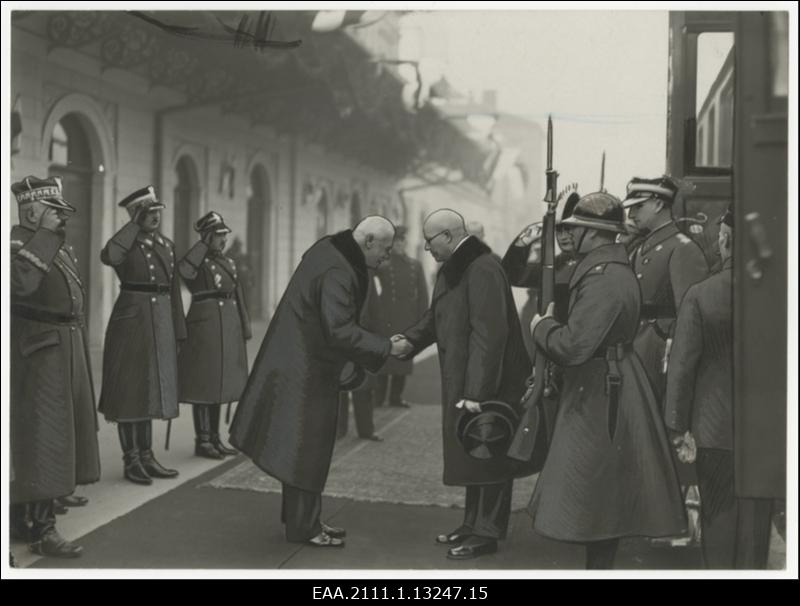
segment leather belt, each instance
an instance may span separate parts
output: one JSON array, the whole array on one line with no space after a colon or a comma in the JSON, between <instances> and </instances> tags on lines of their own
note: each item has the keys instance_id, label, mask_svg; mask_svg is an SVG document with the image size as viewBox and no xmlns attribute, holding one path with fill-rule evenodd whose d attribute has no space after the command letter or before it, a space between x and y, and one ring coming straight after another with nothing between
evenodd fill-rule
<instances>
[{"instance_id":1,"label":"leather belt","mask_svg":"<svg viewBox=\"0 0 800 606\"><path fill-rule=\"evenodd\" d=\"M121 283L121 289L125 291L141 292L165 294L171 294L171 285L139 283Z\"/></svg>"},{"instance_id":2,"label":"leather belt","mask_svg":"<svg viewBox=\"0 0 800 606\"><path fill-rule=\"evenodd\" d=\"M676 319L676 313L674 307L669 305L642 304L640 314L641 319L646 320L669 319Z\"/></svg>"},{"instance_id":3,"label":"leather belt","mask_svg":"<svg viewBox=\"0 0 800 606\"><path fill-rule=\"evenodd\" d=\"M206 292L198 293L192 295L192 302L200 302L205 300L230 299L234 298L235 294L234 292L223 292L210 291Z\"/></svg>"},{"instance_id":4,"label":"leather belt","mask_svg":"<svg viewBox=\"0 0 800 606\"><path fill-rule=\"evenodd\" d=\"M67 314L62 314L33 308L22 305L11 304L11 312L13 316L35 321L52 324L67 325L82 325L84 321L83 316Z\"/></svg>"}]
</instances>

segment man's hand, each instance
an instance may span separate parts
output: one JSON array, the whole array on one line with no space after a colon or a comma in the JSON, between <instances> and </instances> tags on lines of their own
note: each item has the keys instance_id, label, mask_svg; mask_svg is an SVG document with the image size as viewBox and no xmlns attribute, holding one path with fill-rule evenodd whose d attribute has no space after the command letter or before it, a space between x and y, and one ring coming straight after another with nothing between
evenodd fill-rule
<instances>
[{"instance_id":1,"label":"man's hand","mask_svg":"<svg viewBox=\"0 0 800 606\"><path fill-rule=\"evenodd\" d=\"M543 316L536 314L533 318L530 325L530 332L532 336L535 329L539 322L546 318L552 318L554 315L554 302L551 302L548 306L544 315Z\"/></svg>"},{"instance_id":2,"label":"man's hand","mask_svg":"<svg viewBox=\"0 0 800 606\"><path fill-rule=\"evenodd\" d=\"M457 409L466 408L467 412L476 413L481 411L481 406L479 402L467 399L463 399L457 402L455 406Z\"/></svg>"},{"instance_id":3,"label":"man's hand","mask_svg":"<svg viewBox=\"0 0 800 606\"><path fill-rule=\"evenodd\" d=\"M46 229L53 232L61 232L63 225L63 221L56 209L48 206L41 215L39 221L39 227Z\"/></svg>"},{"instance_id":4,"label":"man's hand","mask_svg":"<svg viewBox=\"0 0 800 606\"><path fill-rule=\"evenodd\" d=\"M398 334L391 337L391 348L390 355L398 358L402 358L410 354L413 349L413 345L408 341L404 335Z\"/></svg>"},{"instance_id":5,"label":"man's hand","mask_svg":"<svg viewBox=\"0 0 800 606\"><path fill-rule=\"evenodd\" d=\"M206 230L208 231L203 232L201 236L201 241L210 247L211 243L211 240L214 234L215 233L211 230Z\"/></svg>"},{"instance_id":6,"label":"man's hand","mask_svg":"<svg viewBox=\"0 0 800 606\"><path fill-rule=\"evenodd\" d=\"M673 438L673 444L676 448L678 458L680 462L687 463L692 463L696 460L697 450L696 443L693 436L689 430L684 434Z\"/></svg>"},{"instance_id":7,"label":"man's hand","mask_svg":"<svg viewBox=\"0 0 800 606\"><path fill-rule=\"evenodd\" d=\"M143 219L146 215L146 208L144 204L139 204L134 211L131 220L131 222L141 227L141 223Z\"/></svg>"},{"instance_id":8,"label":"man's hand","mask_svg":"<svg viewBox=\"0 0 800 606\"><path fill-rule=\"evenodd\" d=\"M542 234L542 223L534 223L527 226L514 241L515 246L523 247L527 246L540 239Z\"/></svg>"}]
</instances>

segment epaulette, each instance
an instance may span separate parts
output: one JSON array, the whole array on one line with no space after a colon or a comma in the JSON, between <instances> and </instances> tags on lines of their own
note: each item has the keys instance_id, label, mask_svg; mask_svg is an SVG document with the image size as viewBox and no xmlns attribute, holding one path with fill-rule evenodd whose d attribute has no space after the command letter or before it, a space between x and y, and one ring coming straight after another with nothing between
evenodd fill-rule
<instances>
[{"instance_id":1,"label":"epaulette","mask_svg":"<svg viewBox=\"0 0 800 606\"><path fill-rule=\"evenodd\" d=\"M603 263L595 266L589 271L592 273L598 273L602 274L605 271L607 264Z\"/></svg>"},{"instance_id":2,"label":"epaulette","mask_svg":"<svg viewBox=\"0 0 800 606\"><path fill-rule=\"evenodd\" d=\"M678 233L676 236L679 241L683 244L687 244L692 242L691 238L682 233Z\"/></svg>"}]
</instances>

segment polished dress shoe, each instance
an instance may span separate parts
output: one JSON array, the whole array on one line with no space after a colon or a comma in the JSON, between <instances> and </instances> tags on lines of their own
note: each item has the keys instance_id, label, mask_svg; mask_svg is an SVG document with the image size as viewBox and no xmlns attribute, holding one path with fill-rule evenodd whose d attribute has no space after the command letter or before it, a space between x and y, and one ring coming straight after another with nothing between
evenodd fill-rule
<instances>
[{"instance_id":1,"label":"polished dress shoe","mask_svg":"<svg viewBox=\"0 0 800 606\"><path fill-rule=\"evenodd\" d=\"M334 538L344 538L346 535L346 531L344 528L331 526L323 522L321 524L322 532Z\"/></svg>"},{"instance_id":2,"label":"polished dress shoe","mask_svg":"<svg viewBox=\"0 0 800 606\"><path fill-rule=\"evenodd\" d=\"M389 403L389 406L392 407L406 408L410 408L410 404L407 402L403 400L397 400L399 401L394 401Z\"/></svg>"},{"instance_id":3,"label":"polished dress shoe","mask_svg":"<svg viewBox=\"0 0 800 606\"><path fill-rule=\"evenodd\" d=\"M233 456L238 454L238 451L225 445L220 439L214 440L212 438L212 444L221 455L226 456Z\"/></svg>"},{"instance_id":4,"label":"polished dress shoe","mask_svg":"<svg viewBox=\"0 0 800 606\"><path fill-rule=\"evenodd\" d=\"M223 454L209 441L202 442L196 442L195 449L195 455L205 458L217 460L220 460L224 458Z\"/></svg>"},{"instance_id":5,"label":"polished dress shoe","mask_svg":"<svg viewBox=\"0 0 800 606\"><path fill-rule=\"evenodd\" d=\"M368 436L359 436L360 440L361 439L377 442L382 442L383 438L375 434Z\"/></svg>"},{"instance_id":6,"label":"polished dress shoe","mask_svg":"<svg viewBox=\"0 0 800 606\"><path fill-rule=\"evenodd\" d=\"M477 537L472 537L466 540L460 545L449 548L447 555L447 559L460 560L472 559L484 555L495 553L498 548L497 540Z\"/></svg>"},{"instance_id":7,"label":"polished dress shoe","mask_svg":"<svg viewBox=\"0 0 800 606\"><path fill-rule=\"evenodd\" d=\"M58 515L63 515L69 512L68 508L64 505L57 499L53 503L54 513Z\"/></svg>"},{"instance_id":8,"label":"polished dress shoe","mask_svg":"<svg viewBox=\"0 0 800 606\"><path fill-rule=\"evenodd\" d=\"M338 547L336 548L344 547L345 543L342 539L330 536L330 535L323 531L314 537L306 541L306 544L313 547Z\"/></svg>"},{"instance_id":9,"label":"polished dress shoe","mask_svg":"<svg viewBox=\"0 0 800 606\"><path fill-rule=\"evenodd\" d=\"M58 502L66 507L82 507L88 504L88 498L80 496L72 495L57 498Z\"/></svg>"},{"instance_id":10,"label":"polished dress shoe","mask_svg":"<svg viewBox=\"0 0 800 606\"><path fill-rule=\"evenodd\" d=\"M76 558L80 556L83 548L65 539L53 528L45 532L41 539L31 544L30 549L34 554L45 556L67 558Z\"/></svg>"},{"instance_id":11,"label":"polished dress shoe","mask_svg":"<svg viewBox=\"0 0 800 606\"><path fill-rule=\"evenodd\" d=\"M152 450L149 450L140 452L140 458L141 464L149 477L156 478L173 478L178 476L179 472L176 470L163 467L154 457Z\"/></svg>"}]
</instances>

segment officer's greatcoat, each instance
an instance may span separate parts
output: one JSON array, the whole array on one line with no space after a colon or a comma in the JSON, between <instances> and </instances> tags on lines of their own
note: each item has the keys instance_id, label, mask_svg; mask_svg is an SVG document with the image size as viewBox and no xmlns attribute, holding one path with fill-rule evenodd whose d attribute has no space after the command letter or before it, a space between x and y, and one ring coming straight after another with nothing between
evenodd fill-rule
<instances>
[{"instance_id":1,"label":"officer's greatcoat","mask_svg":"<svg viewBox=\"0 0 800 606\"><path fill-rule=\"evenodd\" d=\"M10 495L13 503L50 499L72 493L76 485L96 482L100 474L94 394L85 333L85 293L72 248L63 244L63 236L44 229L35 231L16 225L11 231L11 298L10 387L11 459L13 463L13 478Z\"/></svg>"},{"instance_id":2,"label":"officer's greatcoat","mask_svg":"<svg viewBox=\"0 0 800 606\"><path fill-rule=\"evenodd\" d=\"M363 254L349 230L320 240L306 252L291 279L272 319L254 364L231 426L230 441L238 449L251 457L256 465L282 482L313 492L322 492L326 481L336 437L340 373L348 360L375 372L384 362L392 349L390 340L364 330L358 323L367 288L367 269Z\"/></svg>"},{"instance_id":3,"label":"officer's greatcoat","mask_svg":"<svg viewBox=\"0 0 800 606\"><path fill-rule=\"evenodd\" d=\"M238 401L244 389L248 375L247 354L245 340L251 337L250 323L234 261L222 254L212 251L201 241L194 245L179 263L178 269L192 295L192 302L186 318L187 338L181 345L178 360L180 401L195 404L210 404Z\"/></svg>"},{"instance_id":4,"label":"officer's greatcoat","mask_svg":"<svg viewBox=\"0 0 800 606\"><path fill-rule=\"evenodd\" d=\"M662 536L677 534L686 527L680 491L662 418L642 365L630 346L636 333L641 301L638 285L622 245L610 244L591 251L577 266L570 281L570 298L567 322L562 324L553 318L545 318L534 328L534 341L547 357L564 368L562 393L550 449L529 506L536 530L545 536L566 541L592 541L633 535ZM618 397L613 399L608 381L609 375L620 378Z\"/></svg>"},{"instance_id":5,"label":"officer's greatcoat","mask_svg":"<svg viewBox=\"0 0 800 606\"><path fill-rule=\"evenodd\" d=\"M174 243L158 233L146 233L133 223L128 223L107 243L101 254L102 263L113 267L121 282L119 294L108 323L104 348L102 389L99 408L107 420L128 422L152 419L170 419L178 416L177 340L185 339L186 333L178 276L175 267Z\"/></svg>"}]
</instances>

